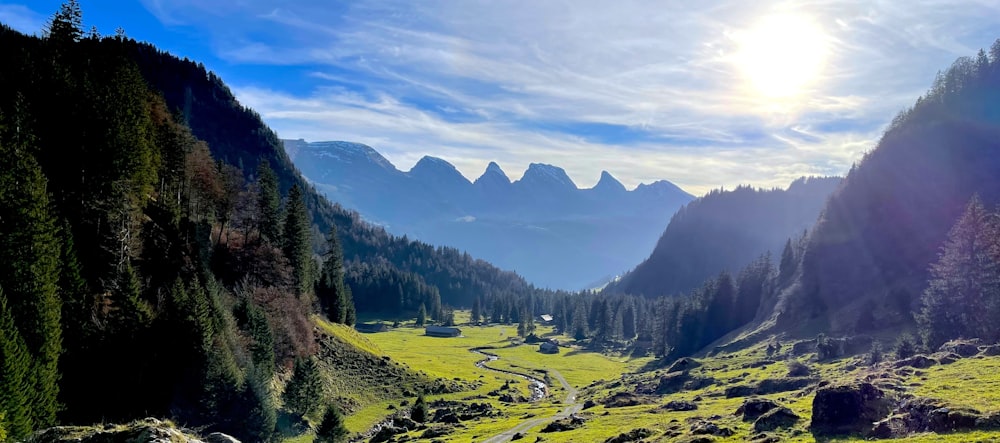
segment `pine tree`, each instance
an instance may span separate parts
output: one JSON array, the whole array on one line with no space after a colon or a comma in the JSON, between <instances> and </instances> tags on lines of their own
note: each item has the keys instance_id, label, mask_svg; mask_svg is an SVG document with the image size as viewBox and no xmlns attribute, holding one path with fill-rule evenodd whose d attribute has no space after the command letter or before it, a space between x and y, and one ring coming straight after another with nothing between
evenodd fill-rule
<instances>
[{"instance_id":1,"label":"pine tree","mask_svg":"<svg viewBox=\"0 0 1000 443\"><path fill-rule=\"evenodd\" d=\"M311 258L311 225L301 190L297 185L293 185L288 195L288 199L285 210L283 251L288 259L291 267L296 293L301 296L305 294L312 285L309 269ZM342 323L343 316L340 317Z\"/></svg>"},{"instance_id":2,"label":"pine tree","mask_svg":"<svg viewBox=\"0 0 1000 443\"><path fill-rule=\"evenodd\" d=\"M75 42L80 40L83 35L82 11L77 0L69 0L63 3L47 25L46 34L49 39L60 43Z\"/></svg>"},{"instance_id":3,"label":"pine tree","mask_svg":"<svg viewBox=\"0 0 1000 443\"><path fill-rule=\"evenodd\" d=\"M292 377L285 388L283 398L286 408L292 412L301 416L310 416L320 404L322 391L321 379L318 366L312 358L300 358L295 361Z\"/></svg>"},{"instance_id":4,"label":"pine tree","mask_svg":"<svg viewBox=\"0 0 1000 443\"><path fill-rule=\"evenodd\" d=\"M353 300L344 282L344 269L342 252L337 233L336 227L332 227L327 237L328 243L328 249L324 257L324 261L316 287L316 294L326 311L326 314L330 321L337 323L346 324L348 312L353 310Z\"/></svg>"},{"instance_id":5,"label":"pine tree","mask_svg":"<svg viewBox=\"0 0 1000 443\"><path fill-rule=\"evenodd\" d=\"M425 325L427 320L427 313L424 304L421 304L419 307L415 323L416 326L421 327Z\"/></svg>"},{"instance_id":6,"label":"pine tree","mask_svg":"<svg viewBox=\"0 0 1000 443\"><path fill-rule=\"evenodd\" d=\"M951 230L937 262L931 266L931 278L922 298L922 311L918 317L925 345L934 349L949 338L964 337L976 337L994 341L997 337L992 320L996 319L1000 298L1000 268L996 259L1000 234L995 215L987 213L978 196L974 196L967 206L965 211Z\"/></svg>"},{"instance_id":7,"label":"pine tree","mask_svg":"<svg viewBox=\"0 0 1000 443\"><path fill-rule=\"evenodd\" d=\"M83 278L75 246L71 226L64 218L60 231L62 243L61 251L59 289L63 301L62 310L62 321L67 352L80 350L88 339L93 329L92 321L93 311L86 280Z\"/></svg>"},{"instance_id":8,"label":"pine tree","mask_svg":"<svg viewBox=\"0 0 1000 443\"><path fill-rule=\"evenodd\" d=\"M33 360L31 399L32 425L39 428L54 425L58 410L58 360L62 350L61 303L58 294L60 247L55 221L50 211L46 181L37 162L24 147L9 144L0 137L0 264L0 285L4 288L11 311L18 313L13 320L22 337Z\"/></svg>"},{"instance_id":9,"label":"pine tree","mask_svg":"<svg viewBox=\"0 0 1000 443\"><path fill-rule=\"evenodd\" d=\"M480 321L481 315L481 304L480 299L478 296L473 302L470 320L470 323L474 325L478 325Z\"/></svg>"},{"instance_id":10,"label":"pine tree","mask_svg":"<svg viewBox=\"0 0 1000 443\"><path fill-rule=\"evenodd\" d=\"M259 227L259 233L261 238L265 241L273 244L277 244L281 237L280 214L280 193L277 177L271 168L267 160L262 160L258 166L257 172L258 182L257 186L258 190L258 207L260 212Z\"/></svg>"},{"instance_id":11,"label":"pine tree","mask_svg":"<svg viewBox=\"0 0 1000 443\"><path fill-rule=\"evenodd\" d=\"M346 442L349 432L345 425L343 416L338 409L333 405L328 405L320 423L316 430L316 441L320 443L339 443Z\"/></svg>"},{"instance_id":12,"label":"pine tree","mask_svg":"<svg viewBox=\"0 0 1000 443\"><path fill-rule=\"evenodd\" d=\"M357 321L357 315L352 292L349 286L345 285L345 294L346 304L347 310L345 319L344 324L348 326L354 326Z\"/></svg>"},{"instance_id":13,"label":"pine tree","mask_svg":"<svg viewBox=\"0 0 1000 443\"><path fill-rule=\"evenodd\" d=\"M6 412L0 422L5 423L9 437L15 440L20 440L30 435L32 428L31 399L29 395L31 388L30 372L32 367L31 359L20 333L14 325L13 314L8 307L6 299L0 287L0 412Z\"/></svg>"},{"instance_id":14,"label":"pine tree","mask_svg":"<svg viewBox=\"0 0 1000 443\"><path fill-rule=\"evenodd\" d=\"M236 316L242 328L248 332L251 340L249 347L251 358L257 371L261 373L263 377L269 379L273 373L276 359L274 351L274 338L265 313L262 309L254 304L248 299L244 299L238 307Z\"/></svg>"}]
</instances>

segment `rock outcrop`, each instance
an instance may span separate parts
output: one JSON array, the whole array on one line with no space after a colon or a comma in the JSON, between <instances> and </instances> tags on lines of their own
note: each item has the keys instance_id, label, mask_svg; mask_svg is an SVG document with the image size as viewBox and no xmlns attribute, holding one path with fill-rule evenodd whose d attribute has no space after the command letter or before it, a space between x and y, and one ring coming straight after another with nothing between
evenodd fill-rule
<instances>
[{"instance_id":1,"label":"rock outcrop","mask_svg":"<svg viewBox=\"0 0 1000 443\"><path fill-rule=\"evenodd\" d=\"M60 426L39 431L27 439L25 443L176 443L241 443L229 435L214 432L203 439L192 432L178 427L169 421L164 421L153 418L149 418L122 425L84 426Z\"/></svg>"}]
</instances>

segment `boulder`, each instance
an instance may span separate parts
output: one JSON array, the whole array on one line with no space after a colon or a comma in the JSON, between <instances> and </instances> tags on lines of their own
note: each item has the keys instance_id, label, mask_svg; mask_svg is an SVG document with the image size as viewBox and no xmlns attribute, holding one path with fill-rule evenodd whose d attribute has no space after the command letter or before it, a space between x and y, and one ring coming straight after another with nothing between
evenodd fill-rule
<instances>
[{"instance_id":1,"label":"boulder","mask_svg":"<svg viewBox=\"0 0 1000 443\"><path fill-rule=\"evenodd\" d=\"M672 364L668 367L667 372L670 373L680 371L687 371L696 368L702 365L695 360L688 357L684 357L677 360Z\"/></svg>"},{"instance_id":2,"label":"boulder","mask_svg":"<svg viewBox=\"0 0 1000 443\"><path fill-rule=\"evenodd\" d=\"M692 377L685 371L674 371L661 376L654 392L659 395L671 394L685 390L696 390L715 384L715 379L710 377Z\"/></svg>"},{"instance_id":3,"label":"boulder","mask_svg":"<svg viewBox=\"0 0 1000 443\"><path fill-rule=\"evenodd\" d=\"M769 411L762 415L754 421L753 428L754 432L758 432L771 431L780 428L788 428L794 426L801 418L787 407L777 407Z\"/></svg>"},{"instance_id":4,"label":"boulder","mask_svg":"<svg viewBox=\"0 0 1000 443\"><path fill-rule=\"evenodd\" d=\"M968 358L977 354L980 352L978 344L978 340L952 340L941 345L938 350L940 352L952 353L957 354L964 358Z\"/></svg>"},{"instance_id":5,"label":"boulder","mask_svg":"<svg viewBox=\"0 0 1000 443\"><path fill-rule=\"evenodd\" d=\"M905 418L898 416L891 416L874 424L872 429L867 436L871 438L880 439L886 439L902 437L908 435L909 431Z\"/></svg>"},{"instance_id":6,"label":"boulder","mask_svg":"<svg viewBox=\"0 0 1000 443\"><path fill-rule=\"evenodd\" d=\"M814 339L805 340L796 342L792 345L791 351L793 355L803 355L812 352L816 352L816 347L817 341Z\"/></svg>"},{"instance_id":7,"label":"boulder","mask_svg":"<svg viewBox=\"0 0 1000 443\"><path fill-rule=\"evenodd\" d=\"M786 378L765 379L760 382L754 391L754 394L761 395L798 390L802 389L819 382L819 379L807 377L784 377Z\"/></svg>"},{"instance_id":8,"label":"boulder","mask_svg":"<svg viewBox=\"0 0 1000 443\"><path fill-rule=\"evenodd\" d=\"M995 356L1000 355L1000 345L994 344L992 345L982 346L978 349L980 349L980 354L984 356Z\"/></svg>"},{"instance_id":9,"label":"boulder","mask_svg":"<svg viewBox=\"0 0 1000 443\"><path fill-rule=\"evenodd\" d=\"M812 407L812 419L810 427L814 434L839 434L864 433L870 430L873 423L881 420L889 415L893 404L883 391L870 383L827 386L819 389L816 393Z\"/></svg>"},{"instance_id":10,"label":"boulder","mask_svg":"<svg viewBox=\"0 0 1000 443\"><path fill-rule=\"evenodd\" d=\"M944 407L930 411L928 415L930 430L937 432L948 432L958 430L965 430L974 429L978 421L981 417L979 412L971 409L956 409Z\"/></svg>"},{"instance_id":11,"label":"boulder","mask_svg":"<svg viewBox=\"0 0 1000 443\"><path fill-rule=\"evenodd\" d=\"M726 388L724 392L726 398L746 397L751 395L755 392L755 388L751 386L743 385L738 385L736 386L731 386Z\"/></svg>"},{"instance_id":12,"label":"boulder","mask_svg":"<svg viewBox=\"0 0 1000 443\"><path fill-rule=\"evenodd\" d=\"M954 353L946 353L946 354L935 357L940 365L945 365L951 364L963 358L961 355Z\"/></svg>"},{"instance_id":13,"label":"boulder","mask_svg":"<svg viewBox=\"0 0 1000 443\"><path fill-rule=\"evenodd\" d=\"M688 411L697 410L698 406L690 401L680 400L673 400L663 405L660 409L671 411Z\"/></svg>"},{"instance_id":14,"label":"boulder","mask_svg":"<svg viewBox=\"0 0 1000 443\"><path fill-rule=\"evenodd\" d=\"M918 369L925 369L938 363L936 361L926 356L918 354L908 358L894 362L894 366L897 368L906 367L910 367Z\"/></svg>"},{"instance_id":15,"label":"boulder","mask_svg":"<svg viewBox=\"0 0 1000 443\"><path fill-rule=\"evenodd\" d=\"M606 408L626 407L652 403L649 399L637 396L634 394L627 392L617 392L604 400L603 403Z\"/></svg>"},{"instance_id":16,"label":"boulder","mask_svg":"<svg viewBox=\"0 0 1000 443\"><path fill-rule=\"evenodd\" d=\"M691 425L690 431L692 435L710 435L724 437L728 437L733 435L735 432L728 428L721 427L711 421L701 420Z\"/></svg>"},{"instance_id":17,"label":"boulder","mask_svg":"<svg viewBox=\"0 0 1000 443\"><path fill-rule=\"evenodd\" d=\"M644 428L637 428L625 433L619 434L618 436L609 438L604 441L604 443L625 443L643 440L654 435L654 431Z\"/></svg>"},{"instance_id":18,"label":"boulder","mask_svg":"<svg viewBox=\"0 0 1000 443\"><path fill-rule=\"evenodd\" d=\"M204 438L205 443L240 443L240 441L229 435L223 433L217 432L213 432Z\"/></svg>"},{"instance_id":19,"label":"boulder","mask_svg":"<svg viewBox=\"0 0 1000 443\"><path fill-rule=\"evenodd\" d=\"M780 407L780 405L772 400L764 398L751 398L744 401L744 403L739 407L735 413L738 416L743 416L743 420L748 422L753 421L768 412L772 410Z\"/></svg>"}]
</instances>

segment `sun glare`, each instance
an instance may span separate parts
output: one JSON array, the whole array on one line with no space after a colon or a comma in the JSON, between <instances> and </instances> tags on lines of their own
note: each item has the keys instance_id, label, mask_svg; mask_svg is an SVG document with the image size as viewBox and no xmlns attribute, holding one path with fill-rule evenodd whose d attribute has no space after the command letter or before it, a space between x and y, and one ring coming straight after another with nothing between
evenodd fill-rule
<instances>
[{"instance_id":1,"label":"sun glare","mask_svg":"<svg viewBox=\"0 0 1000 443\"><path fill-rule=\"evenodd\" d=\"M819 79L826 57L826 37L821 27L807 16L795 14L781 14L766 17L757 22L753 27L738 35L738 43L740 47L736 62L751 87L766 98L786 98L800 94Z\"/></svg>"}]
</instances>

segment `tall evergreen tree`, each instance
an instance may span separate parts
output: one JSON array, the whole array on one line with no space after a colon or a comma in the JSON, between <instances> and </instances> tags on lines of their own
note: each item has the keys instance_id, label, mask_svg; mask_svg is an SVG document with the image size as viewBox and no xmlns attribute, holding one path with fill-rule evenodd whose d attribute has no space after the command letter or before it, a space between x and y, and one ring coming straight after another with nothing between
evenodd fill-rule
<instances>
[{"instance_id":1,"label":"tall evergreen tree","mask_svg":"<svg viewBox=\"0 0 1000 443\"><path fill-rule=\"evenodd\" d=\"M423 303L419 307L416 318L415 325L421 327L425 325L427 320L427 312Z\"/></svg>"},{"instance_id":2,"label":"tall evergreen tree","mask_svg":"<svg viewBox=\"0 0 1000 443\"><path fill-rule=\"evenodd\" d=\"M60 8L51 19L47 26L46 32L48 40L49 39L63 44L77 42L83 37L82 10L77 0L69 0L60 6Z\"/></svg>"},{"instance_id":3,"label":"tall evergreen tree","mask_svg":"<svg viewBox=\"0 0 1000 443\"><path fill-rule=\"evenodd\" d=\"M300 358L295 360L293 375L286 386L283 398L286 408L292 412L301 416L310 416L319 406L321 401L322 387L319 369L315 361L311 358Z\"/></svg>"},{"instance_id":4,"label":"tall evergreen tree","mask_svg":"<svg viewBox=\"0 0 1000 443\"><path fill-rule=\"evenodd\" d=\"M283 226L284 234L283 250L292 269L292 276L296 291L299 296L306 294L312 285L311 278L309 271L311 258L311 225L301 190L296 184L289 191L285 212L285 217Z\"/></svg>"},{"instance_id":5,"label":"tall evergreen tree","mask_svg":"<svg viewBox=\"0 0 1000 443\"><path fill-rule=\"evenodd\" d=\"M965 211L951 230L937 262L931 266L931 278L922 298L923 309L918 317L925 344L933 350L947 339L959 337L976 337L991 340L998 338L995 325L1000 309L1000 264L996 261L1000 254L998 243L1000 228L995 215L988 213L978 197L974 196L967 206Z\"/></svg>"},{"instance_id":6,"label":"tall evergreen tree","mask_svg":"<svg viewBox=\"0 0 1000 443\"><path fill-rule=\"evenodd\" d=\"M281 200L277 176L271 168L267 160L262 160L259 164L257 169L258 207L260 212L259 227L259 234L262 239L273 244L278 244L281 237L280 214L280 202Z\"/></svg>"},{"instance_id":7,"label":"tall evergreen tree","mask_svg":"<svg viewBox=\"0 0 1000 443\"><path fill-rule=\"evenodd\" d=\"M478 325L480 321L481 315L481 304L480 299L478 296L473 302L471 313L470 322L474 325Z\"/></svg>"},{"instance_id":8,"label":"tall evergreen tree","mask_svg":"<svg viewBox=\"0 0 1000 443\"><path fill-rule=\"evenodd\" d=\"M320 277L316 286L316 295L323 306L330 321L337 323L346 324L349 311L353 310L353 301L344 282L345 274L342 251L338 237L336 227L331 227L327 243L328 247L325 255Z\"/></svg>"},{"instance_id":9,"label":"tall evergreen tree","mask_svg":"<svg viewBox=\"0 0 1000 443\"><path fill-rule=\"evenodd\" d=\"M316 441L320 443L339 443L346 442L349 432L345 425L343 416L335 405L329 405L326 410L320 423L316 430Z\"/></svg>"},{"instance_id":10,"label":"tall evergreen tree","mask_svg":"<svg viewBox=\"0 0 1000 443\"><path fill-rule=\"evenodd\" d=\"M0 132L0 264L0 284L5 290L11 311L17 313L14 320L33 359L31 399L32 425L38 428L54 425L58 408L58 360L62 351L61 302L57 293L58 289L60 249L55 221L50 212L46 181L36 161L26 148L6 141Z\"/></svg>"},{"instance_id":11,"label":"tall evergreen tree","mask_svg":"<svg viewBox=\"0 0 1000 443\"><path fill-rule=\"evenodd\" d=\"M32 431L31 399L29 395L32 389L30 375L32 365L30 356L20 333L14 325L13 314L7 304L6 298L0 287L0 412L6 413L0 421L5 424L9 437L15 440L26 438Z\"/></svg>"}]
</instances>

